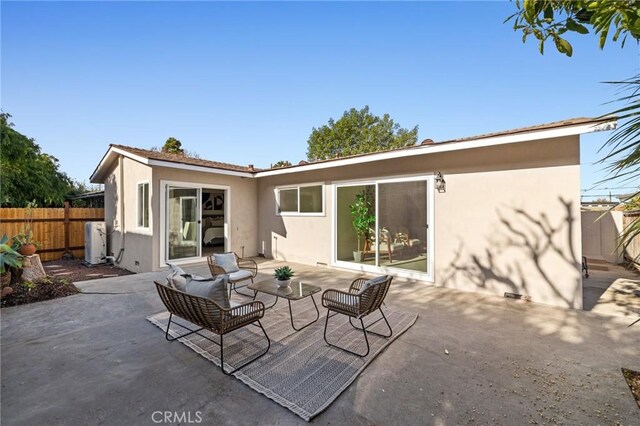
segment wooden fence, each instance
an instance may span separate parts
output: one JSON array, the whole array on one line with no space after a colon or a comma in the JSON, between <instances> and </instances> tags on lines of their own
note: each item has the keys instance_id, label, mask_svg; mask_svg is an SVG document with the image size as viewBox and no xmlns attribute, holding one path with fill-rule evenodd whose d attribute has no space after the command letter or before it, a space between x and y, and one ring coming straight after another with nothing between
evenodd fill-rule
<instances>
[{"instance_id":1,"label":"wooden fence","mask_svg":"<svg viewBox=\"0 0 640 426\"><path fill-rule=\"evenodd\" d=\"M78 258L84 258L85 222L104 220L104 208L71 208L67 202L64 208L35 208L31 210L33 239L42 245L38 251L42 261L61 259L64 253L69 253ZM10 237L21 232L25 225L25 220L28 214L28 208L0 208L0 236L5 234Z\"/></svg>"}]
</instances>

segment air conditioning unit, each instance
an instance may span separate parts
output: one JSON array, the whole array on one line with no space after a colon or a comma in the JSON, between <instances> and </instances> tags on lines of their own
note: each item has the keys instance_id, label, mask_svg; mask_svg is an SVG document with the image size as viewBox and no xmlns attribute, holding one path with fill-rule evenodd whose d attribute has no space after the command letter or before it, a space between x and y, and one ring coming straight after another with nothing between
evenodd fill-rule
<instances>
[{"instance_id":1,"label":"air conditioning unit","mask_svg":"<svg viewBox=\"0 0 640 426\"><path fill-rule=\"evenodd\" d=\"M106 263L107 243L107 239L106 226L105 222L85 222L85 263L92 265Z\"/></svg>"}]
</instances>

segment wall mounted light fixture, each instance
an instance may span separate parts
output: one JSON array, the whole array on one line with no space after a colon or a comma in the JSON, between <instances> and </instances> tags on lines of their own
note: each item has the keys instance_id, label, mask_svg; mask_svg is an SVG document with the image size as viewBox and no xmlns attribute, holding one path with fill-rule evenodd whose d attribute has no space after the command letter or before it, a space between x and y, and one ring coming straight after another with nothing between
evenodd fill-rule
<instances>
[{"instance_id":1,"label":"wall mounted light fixture","mask_svg":"<svg viewBox=\"0 0 640 426\"><path fill-rule=\"evenodd\" d=\"M439 193L443 193L446 192L446 182L441 173L441 172L438 171L434 173L435 179L435 187Z\"/></svg>"}]
</instances>

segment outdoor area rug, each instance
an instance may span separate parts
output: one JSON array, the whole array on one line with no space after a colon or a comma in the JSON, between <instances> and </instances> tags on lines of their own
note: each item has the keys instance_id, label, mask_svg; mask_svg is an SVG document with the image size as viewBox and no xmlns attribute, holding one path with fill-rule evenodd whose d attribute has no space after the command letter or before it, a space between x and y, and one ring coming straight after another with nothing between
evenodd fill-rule
<instances>
[{"instance_id":1,"label":"outdoor area rug","mask_svg":"<svg viewBox=\"0 0 640 426\"><path fill-rule=\"evenodd\" d=\"M271 341L271 347L266 355L232 375L251 388L290 410L308 422L324 410L350 385L375 357L415 323L418 315L382 307L393 330L393 336L388 339L369 334L370 352L368 356L361 358L328 346L323 339L324 322L326 317L326 310L319 306L321 315L319 320L310 326L298 332L292 329L286 300L279 300L275 307L267 310L261 321ZM225 335L225 363L229 369L258 354L266 348L266 341L260 329L254 326L248 326ZM362 332L351 327L346 316L338 315L329 320L328 339L332 342L361 353L367 351ZM220 347L194 334L178 340L215 364L220 367ZM300 327L315 318L316 312L309 298L292 302L296 326ZM161 312L146 319L164 331L169 317L169 312ZM382 320L369 329L381 333L386 333L386 324ZM377 311L365 318L365 326L381 317ZM174 337L186 331L172 324L170 332ZM219 336L206 331L200 332L219 343ZM274 299L265 295L265 305L269 306ZM182 321L185 325L193 329L195 325ZM315 301L320 305L319 294Z\"/></svg>"}]
</instances>

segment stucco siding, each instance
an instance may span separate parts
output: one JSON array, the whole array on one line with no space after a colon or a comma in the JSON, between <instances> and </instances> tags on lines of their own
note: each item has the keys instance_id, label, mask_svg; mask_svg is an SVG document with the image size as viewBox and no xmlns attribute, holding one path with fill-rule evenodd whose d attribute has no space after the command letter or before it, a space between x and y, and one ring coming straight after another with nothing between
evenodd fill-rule
<instances>
[{"instance_id":1,"label":"stucco siding","mask_svg":"<svg viewBox=\"0 0 640 426\"><path fill-rule=\"evenodd\" d=\"M572 136L538 141L419 156L305 172L259 178L259 240L264 242L266 256L291 261L313 264L317 262L331 263L332 247L333 184L364 179L404 176L432 176L435 171L442 172L447 182L446 193L434 193L434 233L435 285L500 295L509 292L521 294L538 302L580 309L582 302L580 266L581 246L580 223L579 136ZM314 182L325 182L325 217L296 217L276 215L274 189L279 186L302 184Z\"/></svg>"},{"instance_id":2,"label":"stucco siding","mask_svg":"<svg viewBox=\"0 0 640 426\"><path fill-rule=\"evenodd\" d=\"M259 193L258 201L260 206L259 223L259 238L260 250L264 249L265 255L276 259L315 265L318 263L331 264L331 237L333 204L331 190L331 185L324 185L324 216L310 216L306 215L294 216L281 216L276 214L276 205L275 190L277 186L293 183L297 184L310 183L323 183L316 181L293 181L285 179L264 179L260 178L258 183Z\"/></svg>"},{"instance_id":3,"label":"stucco siding","mask_svg":"<svg viewBox=\"0 0 640 426\"><path fill-rule=\"evenodd\" d=\"M560 166L556 167L448 175L446 194L436 194L435 209L435 242L436 284L447 287L500 295L508 292L530 297L537 302L575 308L582 307L580 263L581 249L579 189L579 166Z\"/></svg>"},{"instance_id":4,"label":"stucco siding","mask_svg":"<svg viewBox=\"0 0 640 426\"><path fill-rule=\"evenodd\" d=\"M181 182L192 184L198 184L204 187L209 186L220 186L229 187L228 201L230 201L228 223L229 239L229 250L240 254L244 251L245 256L256 256L258 252L257 187L257 183L255 179L219 174L207 173L162 167L153 167L153 194L152 201L153 223L153 244L154 250L152 266L155 271L165 266L160 264L160 250L164 250L161 243L162 224L160 219L161 205L160 197L163 193L160 186L162 181Z\"/></svg>"},{"instance_id":5,"label":"stucco siding","mask_svg":"<svg viewBox=\"0 0 640 426\"><path fill-rule=\"evenodd\" d=\"M446 192L430 194L433 219L429 224L434 236L433 245L426 254L435 261L429 275L434 285L497 295L508 292L530 297L533 301L566 307L579 308L583 305L580 266L581 248L579 158L579 136L566 137L413 156L309 171L251 178L145 165L123 158L123 176L121 180L119 162L114 164L105 186L105 215L111 235L109 251L116 257L124 241L125 248L120 265L133 271L159 270L165 266L163 260L162 182L184 183L205 187L222 187L230 189L227 195L228 249L247 256L263 255L287 261L308 264L333 264L335 185L400 177L432 177L439 170L447 181ZM324 215L277 215L275 188L305 184L324 184ZM151 232L137 229L137 182L150 180ZM389 269L389 273L399 273L397 269ZM420 274L410 274L415 280Z\"/></svg>"},{"instance_id":6,"label":"stucco siding","mask_svg":"<svg viewBox=\"0 0 640 426\"><path fill-rule=\"evenodd\" d=\"M144 181L151 182L151 168L128 158L123 157L120 162L116 163L105 184L105 220L107 224L107 229L110 234L109 241L109 254L117 258L124 247L118 266L134 272L150 271L152 267L153 240L150 232L139 229L137 225L137 184Z\"/></svg>"}]
</instances>

